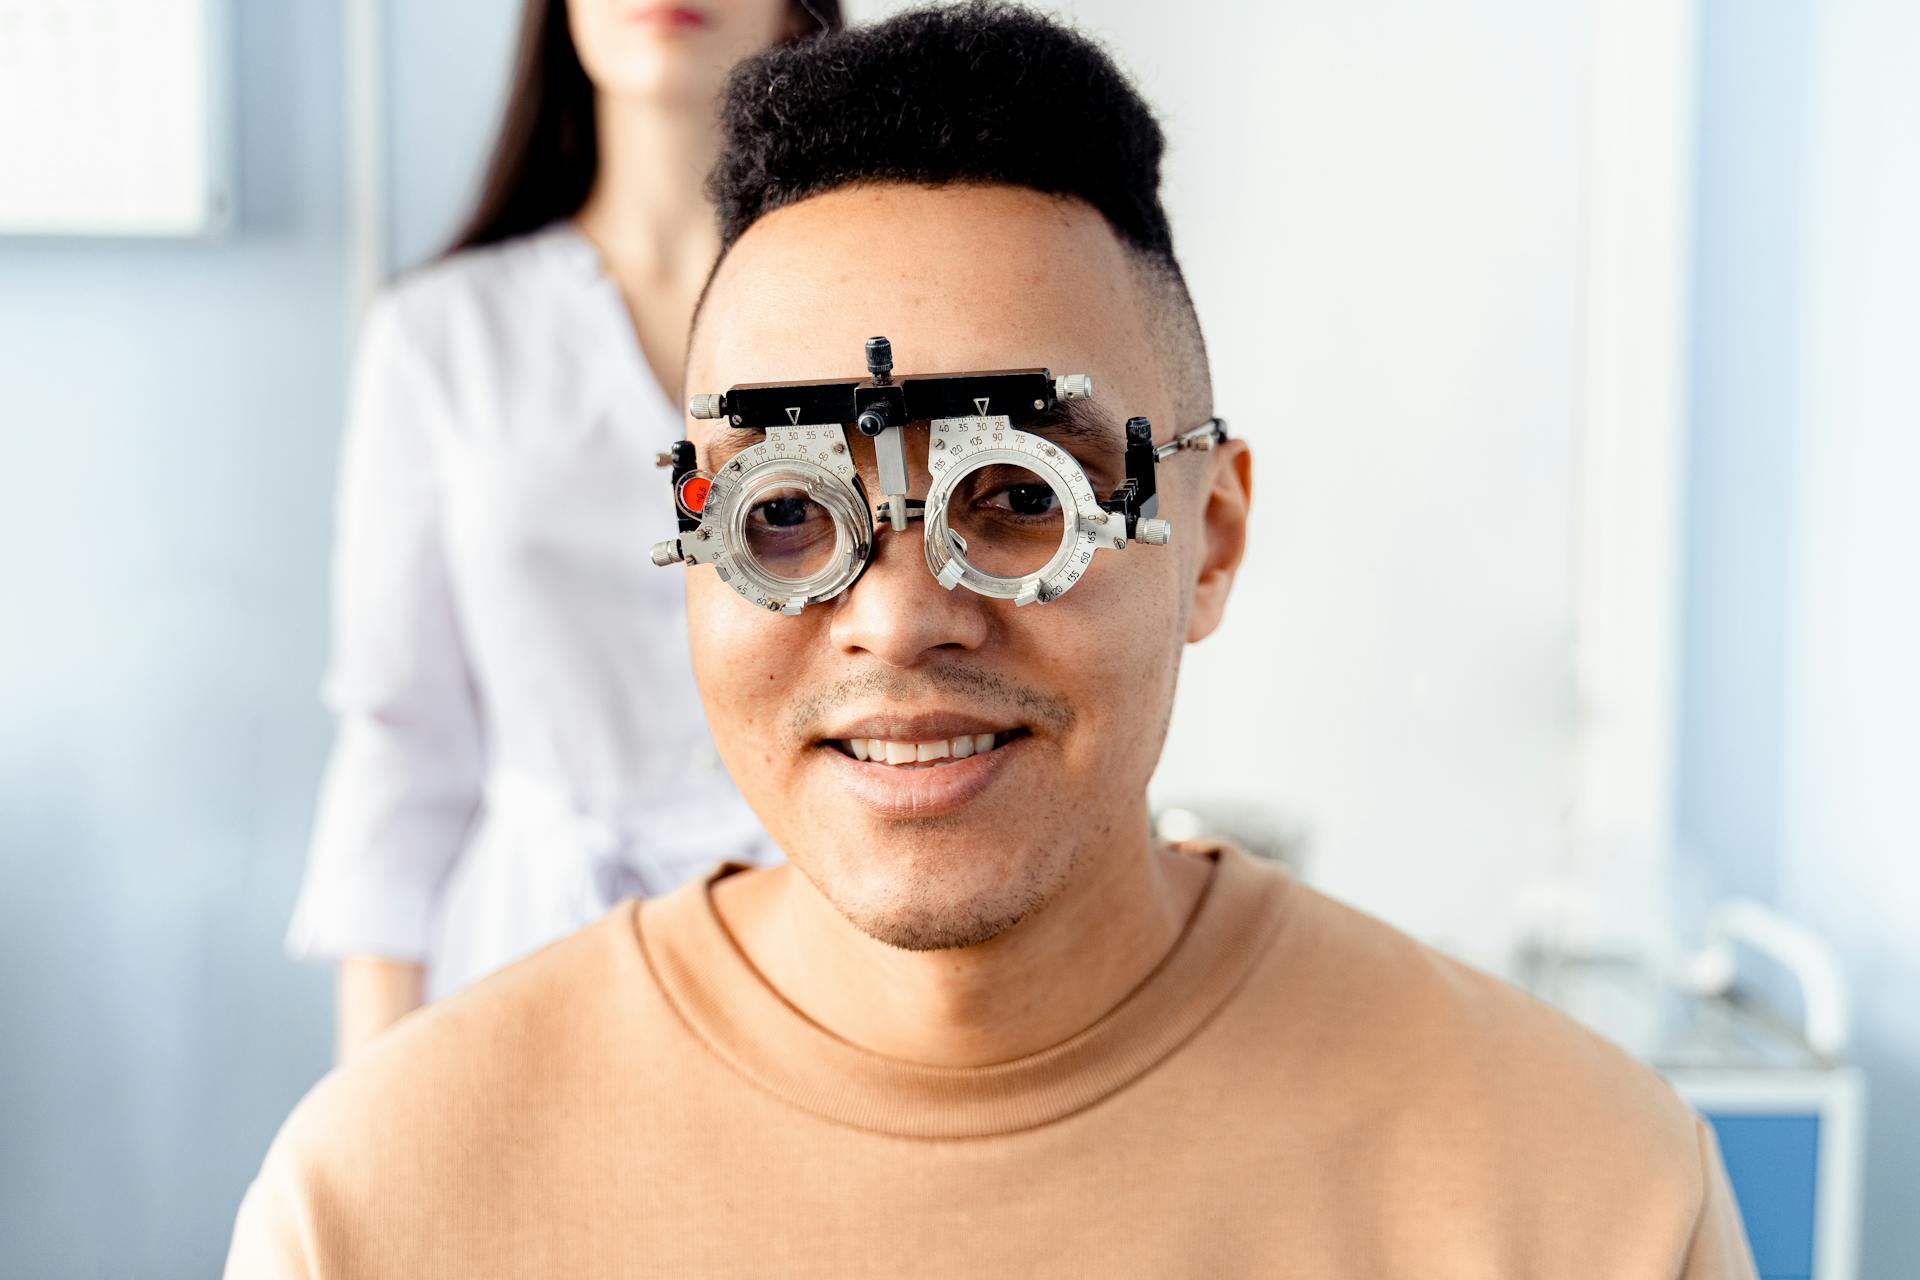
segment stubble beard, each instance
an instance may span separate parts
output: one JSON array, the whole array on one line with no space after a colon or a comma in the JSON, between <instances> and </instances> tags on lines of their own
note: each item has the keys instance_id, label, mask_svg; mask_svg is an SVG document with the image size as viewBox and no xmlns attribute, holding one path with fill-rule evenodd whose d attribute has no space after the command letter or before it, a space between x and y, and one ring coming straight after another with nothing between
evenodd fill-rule
<instances>
[{"instance_id":1,"label":"stubble beard","mask_svg":"<svg viewBox=\"0 0 1920 1280\"><path fill-rule=\"evenodd\" d=\"M808 877L849 924L878 942L908 952L932 952L982 946L1040 913L1065 891L1083 862L1078 844L1040 844L1027 848L1009 858L1000 883L983 886L937 868L913 868L914 857L887 891L873 895L861 894L854 886L835 884L832 877ZM1067 834L1057 824L1041 822L1036 829Z\"/></svg>"}]
</instances>

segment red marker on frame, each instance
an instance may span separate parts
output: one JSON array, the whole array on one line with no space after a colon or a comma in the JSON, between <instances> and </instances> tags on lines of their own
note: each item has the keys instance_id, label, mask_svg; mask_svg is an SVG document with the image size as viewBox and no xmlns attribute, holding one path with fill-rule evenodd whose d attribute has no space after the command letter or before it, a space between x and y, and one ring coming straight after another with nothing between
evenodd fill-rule
<instances>
[{"instance_id":1,"label":"red marker on frame","mask_svg":"<svg viewBox=\"0 0 1920 1280\"><path fill-rule=\"evenodd\" d=\"M691 516L698 516L703 512L712 484L712 477L704 472L694 471L682 477L676 491L676 500L684 511Z\"/></svg>"}]
</instances>

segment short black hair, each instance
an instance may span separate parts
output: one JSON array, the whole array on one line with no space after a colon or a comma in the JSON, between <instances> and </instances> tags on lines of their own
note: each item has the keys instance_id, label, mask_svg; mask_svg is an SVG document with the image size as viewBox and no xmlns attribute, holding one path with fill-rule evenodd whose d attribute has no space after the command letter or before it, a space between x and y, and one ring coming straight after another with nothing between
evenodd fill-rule
<instances>
[{"instance_id":1,"label":"short black hair","mask_svg":"<svg viewBox=\"0 0 1920 1280\"><path fill-rule=\"evenodd\" d=\"M1038 12L998 0L970 2L908 11L876 24L829 33L803 43L772 48L740 64L730 76L721 111L722 151L707 183L720 223L721 259L756 221L783 207L842 188L873 184L1012 186L1081 201L1097 210L1148 271L1150 300L1179 372L1181 410L1197 422L1211 413L1211 391L1201 334L1177 260L1160 190L1164 137L1151 109L1109 55L1089 38Z\"/></svg>"},{"instance_id":2,"label":"short black hair","mask_svg":"<svg viewBox=\"0 0 1920 1280\"><path fill-rule=\"evenodd\" d=\"M1172 263L1172 236L1159 196L1164 137L1152 111L1106 53L1084 36L1033 11L1004 3L978 2L908 11L886 21L767 51L742 63L731 76L722 111L725 147L707 186L719 214L723 250L760 218L780 208L840 187L868 183L990 183L1078 198L1102 213L1123 242Z\"/></svg>"}]
</instances>

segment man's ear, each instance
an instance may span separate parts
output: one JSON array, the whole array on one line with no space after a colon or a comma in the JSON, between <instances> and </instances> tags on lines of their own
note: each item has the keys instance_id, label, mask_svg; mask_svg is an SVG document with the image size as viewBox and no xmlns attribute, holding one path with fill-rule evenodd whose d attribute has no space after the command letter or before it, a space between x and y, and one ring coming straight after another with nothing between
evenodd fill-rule
<instances>
[{"instance_id":1,"label":"man's ear","mask_svg":"<svg viewBox=\"0 0 1920 1280\"><path fill-rule=\"evenodd\" d=\"M1202 518L1204 544L1198 564L1186 636L1187 643L1199 642L1219 626L1236 573L1245 553L1252 489L1252 456L1245 440L1234 438L1224 442L1205 457L1210 466L1208 487L1203 497Z\"/></svg>"}]
</instances>

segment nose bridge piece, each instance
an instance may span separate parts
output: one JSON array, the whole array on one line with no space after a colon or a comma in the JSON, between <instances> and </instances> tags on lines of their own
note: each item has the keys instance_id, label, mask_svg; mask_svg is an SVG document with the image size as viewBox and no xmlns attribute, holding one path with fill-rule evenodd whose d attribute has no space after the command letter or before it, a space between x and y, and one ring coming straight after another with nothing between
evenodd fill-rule
<instances>
[{"instance_id":1,"label":"nose bridge piece","mask_svg":"<svg viewBox=\"0 0 1920 1280\"><path fill-rule=\"evenodd\" d=\"M883 509L894 530L905 531L910 520L907 494L909 483L904 423L886 426L875 440L876 465L880 489L884 497Z\"/></svg>"}]
</instances>

